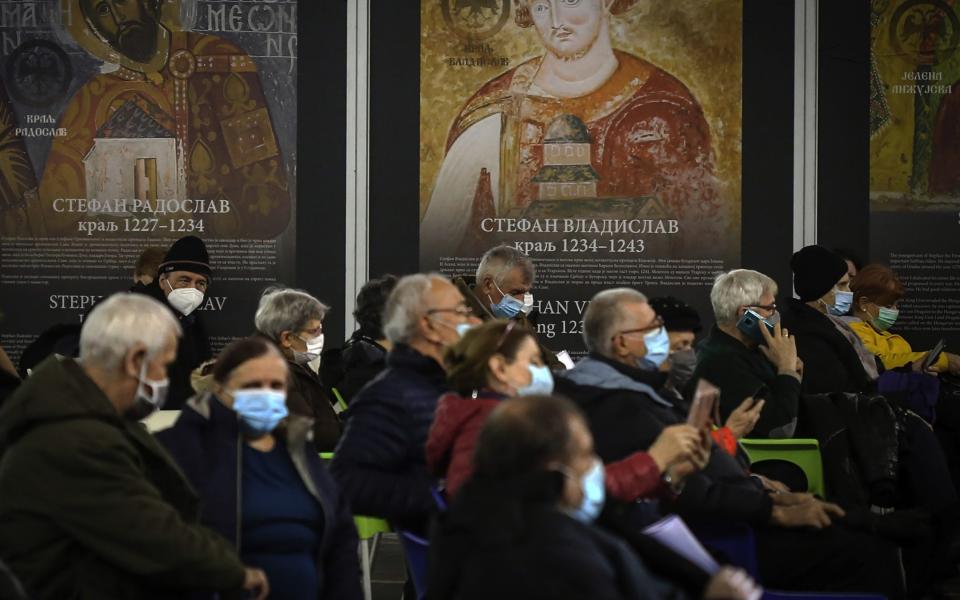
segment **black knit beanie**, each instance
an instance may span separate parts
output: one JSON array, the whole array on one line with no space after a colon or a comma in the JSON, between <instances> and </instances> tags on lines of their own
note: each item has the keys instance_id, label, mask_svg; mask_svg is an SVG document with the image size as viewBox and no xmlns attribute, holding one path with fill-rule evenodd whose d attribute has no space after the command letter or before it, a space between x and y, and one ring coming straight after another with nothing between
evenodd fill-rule
<instances>
[{"instance_id":1,"label":"black knit beanie","mask_svg":"<svg viewBox=\"0 0 960 600\"><path fill-rule=\"evenodd\" d=\"M663 320L667 331L680 331L697 333L703 329L698 312L680 299L668 296L650 299L649 303L651 307Z\"/></svg>"},{"instance_id":2,"label":"black knit beanie","mask_svg":"<svg viewBox=\"0 0 960 600\"><path fill-rule=\"evenodd\" d=\"M821 298L831 290L847 271L847 266L845 260L835 252L817 245L810 245L793 254L790 265L794 275L794 289L802 302L807 302Z\"/></svg>"},{"instance_id":3,"label":"black knit beanie","mask_svg":"<svg viewBox=\"0 0 960 600\"><path fill-rule=\"evenodd\" d=\"M200 238L193 236L187 236L178 240L171 246L158 270L158 275L175 271L187 271L203 275L209 279L211 276L208 253L204 243Z\"/></svg>"}]
</instances>

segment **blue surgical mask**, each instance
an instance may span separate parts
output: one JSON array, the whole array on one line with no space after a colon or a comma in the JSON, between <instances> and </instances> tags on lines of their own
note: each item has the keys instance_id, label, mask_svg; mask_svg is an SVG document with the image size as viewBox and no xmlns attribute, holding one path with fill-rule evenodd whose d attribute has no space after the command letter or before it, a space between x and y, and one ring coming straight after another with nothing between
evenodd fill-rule
<instances>
[{"instance_id":1,"label":"blue surgical mask","mask_svg":"<svg viewBox=\"0 0 960 600\"><path fill-rule=\"evenodd\" d=\"M571 512L571 516L584 523L588 524L594 522L602 510L605 500L605 472L601 461L595 460L593 467L584 475L580 482L583 498L580 506Z\"/></svg>"},{"instance_id":2,"label":"blue surgical mask","mask_svg":"<svg viewBox=\"0 0 960 600\"><path fill-rule=\"evenodd\" d=\"M665 328L661 326L656 330L645 334L643 337L647 352L643 359L650 362L658 368L664 363L669 356L670 346L669 336Z\"/></svg>"},{"instance_id":3,"label":"blue surgical mask","mask_svg":"<svg viewBox=\"0 0 960 600\"><path fill-rule=\"evenodd\" d=\"M836 316L842 316L848 314L853 302L853 293L848 291L835 290L835 297L833 305L827 307L830 314Z\"/></svg>"},{"instance_id":4,"label":"blue surgical mask","mask_svg":"<svg viewBox=\"0 0 960 600\"><path fill-rule=\"evenodd\" d=\"M553 392L554 382L552 374L550 370L547 366L539 366L531 364L528 367L531 374L531 383L517 390L517 396L542 395L549 395Z\"/></svg>"},{"instance_id":5,"label":"blue surgical mask","mask_svg":"<svg viewBox=\"0 0 960 600\"><path fill-rule=\"evenodd\" d=\"M243 389L233 392L234 401L233 409L238 415L245 431L256 436L262 436L274 430L277 426L288 414L285 392L275 390L258 388L259 389Z\"/></svg>"},{"instance_id":6,"label":"blue surgical mask","mask_svg":"<svg viewBox=\"0 0 960 600\"><path fill-rule=\"evenodd\" d=\"M507 319L513 319L525 309L525 302L517 299L512 296L503 293L499 286L494 282L497 289L502 295L501 299L498 303L494 304L491 299L490 309L494 316ZM530 295L530 304L531 310L533 302L532 295Z\"/></svg>"},{"instance_id":7,"label":"blue surgical mask","mask_svg":"<svg viewBox=\"0 0 960 600\"><path fill-rule=\"evenodd\" d=\"M474 324L467 322L455 325L455 329L459 337L463 337L466 333L468 331L474 327Z\"/></svg>"}]
</instances>

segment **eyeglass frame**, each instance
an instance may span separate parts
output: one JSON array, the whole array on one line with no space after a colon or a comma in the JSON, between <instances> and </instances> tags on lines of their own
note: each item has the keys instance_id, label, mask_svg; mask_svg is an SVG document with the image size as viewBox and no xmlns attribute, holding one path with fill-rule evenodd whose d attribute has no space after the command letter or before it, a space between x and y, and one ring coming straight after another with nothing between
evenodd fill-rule
<instances>
[{"instance_id":1,"label":"eyeglass frame","mask_svg":"<svg viewBox=\"0 0 960 600\"><path fill-rule=\"evenodd\" d=\"M646 327L622 331L611 336L611 340L612 340L621 335L629 335L639 333L644 333L663 328L666 324L660 315L656 315L654 321Z\"/></svg>"}]
</instances>

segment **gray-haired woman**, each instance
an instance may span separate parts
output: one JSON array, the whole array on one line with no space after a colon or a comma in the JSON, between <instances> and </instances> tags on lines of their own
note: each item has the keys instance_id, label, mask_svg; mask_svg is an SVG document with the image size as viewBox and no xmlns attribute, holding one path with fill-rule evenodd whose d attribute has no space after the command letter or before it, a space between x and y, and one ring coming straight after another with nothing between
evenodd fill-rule
<instances>
[{"instance_id":1,"label":"gray-haired woman","mask_svg":"<svg viewBox=\"0 0 960 600\"><path fill-rule=\"evenodd\" d=\"M318 375L308 364L319 356L323 346L322 320L329 308L311 295L301 290L285 288L269 288L262 294L255 318L255 325L258 332L276 345L289 363L290 377L287 404L291 413L309 417L314 420L314 443L319 451L333 451L343 427Z\"/></svg>"}]
</instances>

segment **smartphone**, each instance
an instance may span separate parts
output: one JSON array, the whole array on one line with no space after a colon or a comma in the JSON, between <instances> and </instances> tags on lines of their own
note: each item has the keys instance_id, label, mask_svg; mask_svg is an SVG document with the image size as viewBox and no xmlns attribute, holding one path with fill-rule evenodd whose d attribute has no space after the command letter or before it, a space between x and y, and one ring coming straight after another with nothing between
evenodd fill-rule
<instances>
[{"instance_id":1,"label":"smartphone","mask_svg":"<svg viewBox=\"0 0 960 600\"><path fill-rule=\"evenodd\" d=\"M757 405L757 403L768 398L770 391L767 385L763 384L751 395L753 401L751 405L751 409Z\"/></svg>"},{"instance_id":2,"label":"smartphone","mask_svg":"<svg viewBox=\"0 0 960 600\"><path fill-rule=\"evenodd\" d=\"M925 356L921 365L921 372L927 372L938 360L946 346L946 342L945 339L941 338L934 347Z\"/></svg>"},{"instance_id":3,"label":"smartphone","mask_svg":"<svg viewBox=\"0 0 960 600\"><path fill-rule=\"evenodd\" d=\"M767 327L769 333L772 335L774 331L774 326L767 323L762 316L752 310L748 309L744 313L737 324L737 328L748 337L758 342L762 342L764 339L760 329L761 324Z\"/></svg>"},{"instance_id":4,"label":"smartphone","mask_svg":"<svg viewBox=\"0 0 960 600\"><path fill-rule=\"evenodd\" d=\"M687 423L699 429L703 429L711 424L719 424L719 403L720 391L718 387L704 379L700 379L688 414Z\"/></svg>"}]
</instances>

